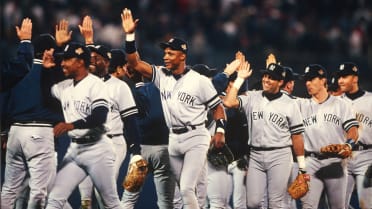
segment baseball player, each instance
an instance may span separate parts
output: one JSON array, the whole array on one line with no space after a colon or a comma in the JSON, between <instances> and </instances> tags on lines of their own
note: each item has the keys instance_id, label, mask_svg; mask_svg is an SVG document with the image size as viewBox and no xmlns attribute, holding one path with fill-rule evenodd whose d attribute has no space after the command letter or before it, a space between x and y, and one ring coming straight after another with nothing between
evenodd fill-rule
<instances>
[{"instance_id":1,"label":"baseball player","mask_svg":"<svg viewBox=\"0 0 372 209\"><path fill-rule=\"evenodd\" d=\"M41 58L46 53L52 53L56 47L56 40L49 34L43 34L34 39L34 52L35 56L32 67L29 72L10 89L9 104L9 117L11 121L11 126L9 132L9 140L7 144L5 178L1 194L1 208L13 208L16 199L27 186L25 176L29 173L29 178L28 182L29 190L28 208L44 208L46 203L46 197L53 182L56 172L56 162L54 146L53 125L58 122L63 120L62 114L52 109L50 105L45 103L46 99L43 94L43 87L50 88L50 86L44 86L41 78L44 71ZM26 29L31 36L31 25L20 30ZM27 22L23 24L32 24L31 21ZM18 33L22 33L17 29Z\"/></svg>"},{"instance_id":2,"label":"baseball player","mask_svg":"<svg viewBox=\"0 0 372 209\"><path fill-rule=\"evenodd\" d=\"M157 204L160 209L173 209L173 194L175 186L174 176L171 171L170 166L168 148L168 143L169 131L164 118L159 89L151 82L143 83L141 74L135 71L129 70L125 72L125 76L133 81L136 86L134 90L136 101L140 111L138 123L142 140L141 145L141 155L148 163L149 171L153 173L154 181L157 197ZM141 191L135 192L130 192L124 189L122 200L124 207L129 209L133 208L139 197Z\"/></svg>"},{"instance_id":3,"label":"baseball player","mask_svg":"<svg viewBox=\"0 0 372 209\"><path fill-rule=\"evenodd\" d=\"M6 145L7 138L10 125L9 122L10 122L7 115L8 101L10 92L10 88L12 87L29 72L32 66L33 54L34 50L33 45L31 42L32 30L32 21L28 18L24 18L22 22L21 26L16 26L17 34L18 38L20 39L20 43L17 49L17 56L7 61L1 62L0 75L2 79L0 85L0 96L1 129L1 148L2 154L1 159L3 164L3 159L5 159Z\"/></svg>"},{"instance_id":4,"label":"baseball player","mask_svg":"<svg viewBox=\"0 0 372 209\"><path fill-rule=\"evenodd\" d=\"M346 143L352 146L356 143L358 135L357 129L358 125L350 105L346 102L337 97L332 96L328 94L327 90L326 69L319 64L311 64L306 67L303 75L308 93L312 96L308 99L297 99L301 112L305 129L304 135L305 143L305 149L307 172L310 176L309 191L301 200L303 209L317 208L322 191L325 190L330 209L345 208L346 181L347 177L345 160L337 157L331 157L325 156L319 153L321 147L331 144L342 144Z\"/></svg>"},{"instance_id":5,"label":"baseball player","mask_svg":"<svg viewBox=\"0 0 372 209\"><path fill-rule=\"evenodd\" d=\"M337 73L340 90L345 93L340 97L351 105L356 114L356 118L359 122L359 129L358 127L359 134L358 143L353 150L353 157L348 162L348 171L346 202L345 207L348 208L354 187L356 185L357 192L359 200L359 204L361 208L372 208L372 187L367 187L363 185L365 174L368 168L372 163L372 93L362 90L358 84L359 74L358 66L354 63L347 62L340 64Z\"/></svg>"},{"instance_id":6,"label":"baseball player","mask_svg":"<svg viewBox=\"0 0 372 209\"><path fill-rule=\"evenodd\" d=\"M130 10L125 8L121 14L122 20L122 24L126 37L125 48L128 64L145 77L151 79L160 90L162 105L166 122L170 131L169 138L169 145L168 149L170 157L171 168L174 173L177 183L180 187L180 191L185 208L192 208L194 209L199 207L195 193L195 187L198 180L194 177L199 175L203 168L206 158L206 154L211 140L209 133L205 126L205 122L208 110L213 108L215 117L217 121L217 131L212 142L218 147L222 147L224 143L224 121L223 119L224 111L217 93L209 79L187 68L186 61L188 46L184 40L177 38L173 38L166 42L160 45L164 52L164 66L159 66L151 65L141 60L137 52L135 45L135 36L134 32L139 19L134 21Z\"/></svg>"},{"instance_id":7,"label":"baseball player","mask_svg":"<svg viewBox=\"0 0 372 209\"><path fill-rule=\"evenodd\" d=\"M70 43L65 48L62 56L63 58L61 65L64 73L69 79L60 82L54 85L51 90L52 94L61 101L65 122L58 123L53 130L55 136L59 136L65 133L72 139L68 151L64 157L57 175L55 182L48 199L47 209L56 208L63 208L68 198L76 186L81 182L89 175L101 196L102 197L105 208L122 208L119 199L117 191L115 175L115 154L112 141L105 133L104 124L106 120L109 109L108 104L108 97L109 93L104 82L97 77L89 73L88 68L90 61L90 50L81 44L77 43Z\"/></svg>"},{"instance_id":8,"label":"baseball player","mask_svg":"<svg viewBox=\"0 0 372 209\"><path fill-rule=\"evenodd\" d=\"M103 80L107 87L109 94L109 105L110 109L105 126L108 130L106 134L112 140L115 147L114 151L116 156L115 165L115 180L118 177L120 168L125 158L127 151L127 146L124 137L130 142L130 153L133 155L140 154L139 139L139 135L136 123L136 115L138 112L133 96L130 89L126 83L117 78L110 75L108 71L110 63L111 54L108 48L103 45L93 45L93 31L92 20L90 16L85 16L82 25L79 25L80 31L87 45L91 52L91 63L90 61L89 71ZM79 186L83 208L90 208L93 184L89 175ZM102 203L98 194L95 194L102 209Z\"/></svg>"},{"instance_id":9,"label":"baseball player","mask_svg":"<svg viewBox=\"0 0 372 209\"><path fill-rule=\"evenodd\" d=\"M252 74L249 64L242 55L242 64L238 72L238 76L229 92L224 99L224 105L229 108L242 108L246 115L248 123L250 152L249 167L246 180L247 184L247 208L259 208L262 204L266 187L268 192L268 208L284 208L284 199L292 166L292 146L297 157L300 171L305 169L303 141L302 137L303 127L302 120L296 101L280 91L285 75L285 71L280 65L272 63L263 71L262 82L263 90L257 91L248 91L246 95L241 95L237 96L238 90L246 78Z\"/></svg>"}]
</instances>

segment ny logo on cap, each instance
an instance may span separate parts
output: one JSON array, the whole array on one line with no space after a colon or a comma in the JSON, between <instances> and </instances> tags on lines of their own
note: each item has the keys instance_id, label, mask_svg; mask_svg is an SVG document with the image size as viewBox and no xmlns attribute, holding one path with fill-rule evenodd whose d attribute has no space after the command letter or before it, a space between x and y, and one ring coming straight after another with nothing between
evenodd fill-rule
<instances>
[{"instance_id":1,"label":"ny logo on cap","mask_svg":"<svg viewBox=\"0 0 372 209\"><path fill-rule=\"evenodd\" d=\"M83 49L80 47L76 49L75 52L77 55L82 55L80 54L84 53Z\"/></svg>"},{"instance_id":2,"label":"ny logo on cap","mask_svg":"<svg viewBox=\"0 0 372 209\"><path fill-rule=\"evenodd\" d=\"M64 50L65 53L68 49L69 47L69 45L66 45L65 49Z\"/></svg>"},{"instance_id":3,"label":"ny logo on cap","mask_svg":"<svg viewBox=\"0 0 372 209\"><path fill-rule=\"evenodd\" d=\"M174 40L172 37L169 41L169 43L172 43Z\"/></svg>"},{"instance_id":4,"label":"ny logo on cap","mask_svg":"<svg viewBox=\"0 0 372 209\"><path fill-rule=\"evenodd\" d=\"M345 66L344 64L341 64L339 69L342 70L344 70Z\"/></svg>"},{"instance_id":5,"label":"ny logo on cap","mask_svg":"<svg viewBox=\"0 0 372 209\"><path fill-rule=\"evenodd\" d=\"M305 69L305 73L308 73L310 69L310 67L306 67Z\"/></svg>"},{"instance_id":6,"label":"ny logo on cap","mask_svg":"<svg viewBox=\"0 0 372 209\"><path fill-rule=\"evenodd\" d=\"M269 70L274 71L275 69L275 65L270 65L269 68Z\"/></svg>"},{"instance_id":7,"label":"ny logo on cap","mask_svg":"<svg viewBox=\"0 0 372 209\"><path fill-rule=\"evenodd\" d=\"M111 52L108 52L107 55L109 58L110 59L112 59L112 55Z\"/></svg>"},{"instance_id":8,"label":"ny logo on cap","mask_svg":"<svg viewBox=\"0 0 372 209\"><path fill-rule=\"evenodd\" d=\"M181 47L183 50L186 50L187 48L186 44L182 44Z\"/></svg>"}]
</instances>

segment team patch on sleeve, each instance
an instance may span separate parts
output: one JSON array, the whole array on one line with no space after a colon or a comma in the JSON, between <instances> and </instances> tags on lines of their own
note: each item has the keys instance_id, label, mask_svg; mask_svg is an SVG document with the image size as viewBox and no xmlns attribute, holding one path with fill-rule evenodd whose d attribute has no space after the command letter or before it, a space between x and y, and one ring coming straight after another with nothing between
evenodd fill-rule
<instances>
[{"instance_id":1,"label":"team patch on sleeve","mask_svg":"<svg viewBox=\"0 0 372 209\"><path fill-rule=\"evenodd\" d=\"M352 127L354 126L359 127L358 121L355 119L351 119L346 121L345 121L342 126L343 126L344 130L347 131Z\"/></svg>"}]
</instances>

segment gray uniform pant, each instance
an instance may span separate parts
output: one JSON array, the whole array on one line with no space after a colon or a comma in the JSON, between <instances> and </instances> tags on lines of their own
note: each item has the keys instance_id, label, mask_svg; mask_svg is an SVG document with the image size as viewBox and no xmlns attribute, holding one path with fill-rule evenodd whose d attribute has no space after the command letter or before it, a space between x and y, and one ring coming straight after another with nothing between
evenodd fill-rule
<instances>
[{"instance_id":1,"label":"gray uniform pant","mask_svg":"<svg viewBox=\"0 0 372 209\"><path fill-rule=\"evenodd\" d=\"M89 175L102 198L105 208L110 209L118 209L122 208L118 195L115 174L115 154L113 150L112 140L102 135L102 139L94 143L88 144L82 144L70 143L70 146L61 164L61 167L57 174L56 180L48 199L47 209L59 208L63 208L66 203L68 198L77 186Z\"/></svg>"},{"instance_id":2,"label":"gray uniform pant","mask_svg":"<svg viewBox=\"0 0 372 209\"><path fill-rule=\"evenodd\" d=\"M184 209L194 209L200 207L197 199L195 190L198 178L203 169L205 165L206 159L206 155L209 145L211 139L210 134L206 128L202 127L199 127L194 130L191 130L187 132L182 134L178 134L170 133L168 151L169 151L171 167L176 179L177 184L179 185L180 191L184 206Z\"/></svg>"},{"instance_id":3,"label":"gray uniform pant","mask_svg":"<svg viewBox=\"0 0 372 209\"><path fill-rule=\"evenodd\" d=\"M288 184L288 182L293 162L292 152L290 147L286 147L284 148L276 149L268 151L260 151L252 150L250 154L249 169L247 176L247 208L260 208L263 200L265 191L267 185L268 199L268 207L278 209L284 208L284 199Z\"/></svg>"},{"instance_id":4,"label":"gray uniform pant","mask_svg":"<svg viewBox=\"0 0 372 209\"><path fill-rule=\"evenodd\" d=\"M315 157L306 157L306 166L307 174L310 174L309 190L305 196L301 198L302 204L303 209L317 209L323 189L325 192L325 194L328 200L329 207L332 209L345 209L346 183L347 179L346 168L346 161L338 158L332 158L324 159L320 160Z\"/></svg>"},{"instance_id":5,"label":"gray uniform pant","mask_svg":"<svg viewBox=\"0 0 372 209\"><path fill-rule=\"evenodd\" d=\"M54 147L54 139L52 126L46 127L37 126L37 124L32 124L29 126L24 126L12 125L10 131L7 146L5 176L1 194L1 209L13 209L16 198L24 188L22 185L25 179L27 171L30 175L29 182L30 191L28 204L28 208L44 208L48 191L48 186L53 183L56 173L56 163Z\"/></svg>"}]
</instances>

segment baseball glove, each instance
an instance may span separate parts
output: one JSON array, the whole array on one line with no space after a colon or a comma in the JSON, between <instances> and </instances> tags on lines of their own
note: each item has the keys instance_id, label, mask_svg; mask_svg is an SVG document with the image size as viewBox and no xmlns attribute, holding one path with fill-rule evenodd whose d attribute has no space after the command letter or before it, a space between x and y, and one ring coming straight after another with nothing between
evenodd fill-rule
<instances>
[{"instance_id":1,"label":"baseball glove","mask_svg":"<svg viewBox=\"0 0 372 209\"><path fill-rule=\"evenodd\" d=\"M310 181L310 176L307 174L298 174L298 175L295 180L291 183L287 190L291 197L296 200L302 197L308 192L309 188L308 182Z\"/></svg>"},{"instance_id":2,"label":"baseball glove","mask_svg":"<svg viewBox=\"0 0 372 209\"><path fill-rule=\"evenodd\" d=\"M207 153L207 158L210 163L214 166L217 167L226 166L234 160L234 157L230 149L226 144L222 147L220 148L216 148L213 143L212 143Z\"/></svg>"},{"instance_id":3,"label":"baseball glove","mask_svg":"<svg viewBox=\"0 0 372 209\"><path fill-rule=\"evenodd\" d=\"M123 184L124 189L130 192L138 192L143 185L147 174L148 172L148 162L139 155L134 155L131 160L129 166L128 172L124 180L122 186Z\"/></svg>"},{"instance_id":4,"label":"baseball glove","mask_svg":"<svg viewBox=\"0 0 372 209\"><path fill-rule=\"evenodd\" d=\"M333 157L346 158L351 157L352 151L351 147L347 144L331 144L323 147L321 147L320 152L324 155L329 157Z\"/></svg>"}]
</instances>

